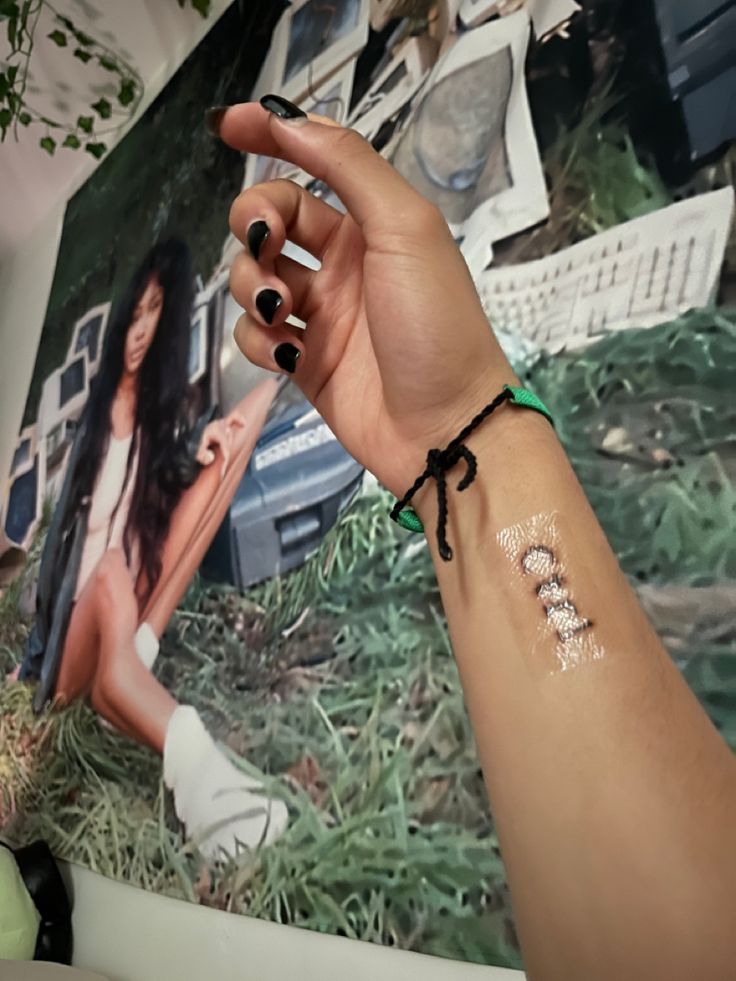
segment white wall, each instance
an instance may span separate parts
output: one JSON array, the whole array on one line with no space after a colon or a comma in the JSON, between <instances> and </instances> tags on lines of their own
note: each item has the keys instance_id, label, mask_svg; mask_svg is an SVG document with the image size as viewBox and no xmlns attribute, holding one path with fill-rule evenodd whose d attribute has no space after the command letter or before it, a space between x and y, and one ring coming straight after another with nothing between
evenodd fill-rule
<instances>
[{"instance_id":1,"label":"white wall","mask_svg":"<svg viewBox=\"0 0 736 981\"><path fill-rule=\"evenodd\" d=\"M233 0L212 0L210 17L204 19L188 5L183 11L175 0L55 0L60 13L69 15L77 26L111 46L135 65L143 80L145 89L142 103L125 127L105 141L112 147L138 119L187 56L227 8ZM0 256L17 247L50 212L74 194L99 164L86 151L58 148L53 158L38 147L38 139L45 134L42 127L34 125L18 129L18 142L11 135L0 146ZM35 108L56 119L76 120L79 114L89 112L89 103L105 93L115 105L116 86L109 72L81 64L71 53L72 45L60 49L45 36L57 25L50 14L44 12L36 36L32 62L32 102ZM8 51L4 28L0 33L0 61Z\"/></svg>"},{"instance_id":2,"label":"white wall","mask_svg":"<svg viewBox=\"0 0 736 981\"><path fill-rule=\"evenodd\" d=\"M8 473L22 417L53 276L63 220L65 205L63 201L54 206L26 239L0 259L0 489Z\"/></svg>"},{"instance_id":3,"label":"white wall","mask_svg":"<svg viewBox=\"0 0 736 981\"><path fill-rule=\"evenodd\" d=\"M76 866L67 866L75 896L74 928L75 944L74 965L104 974L113 981L284 981L374 981L378 978L406 981L524 981L521 972L461 963L274 924L198 906L144 892L103 878Z\"/></svg>"}]
</instances>

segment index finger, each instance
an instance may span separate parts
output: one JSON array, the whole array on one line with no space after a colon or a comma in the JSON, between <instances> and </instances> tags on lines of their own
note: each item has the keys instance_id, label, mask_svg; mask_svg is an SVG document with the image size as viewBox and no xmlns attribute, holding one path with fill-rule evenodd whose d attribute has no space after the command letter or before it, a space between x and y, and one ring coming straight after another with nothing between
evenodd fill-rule
<instances>
[{"instance_id":1,"label":"index finger","mask_svg":"<svg viewBox=\"0 0 736 981\"><path fill-rule=\"evenodd\" d=\"M269 155L295 164L316 178L324 181L339 197L358 224L367 232L375 225L381 228L396 228L398 222L410 223L417 211L431 206L359 133L333 123L327 124L317 121L321 117L279 118L257 103L242 103L224 109L218 121L218 134L230 146L248 152Z\"/></svg>"}]
</instances>

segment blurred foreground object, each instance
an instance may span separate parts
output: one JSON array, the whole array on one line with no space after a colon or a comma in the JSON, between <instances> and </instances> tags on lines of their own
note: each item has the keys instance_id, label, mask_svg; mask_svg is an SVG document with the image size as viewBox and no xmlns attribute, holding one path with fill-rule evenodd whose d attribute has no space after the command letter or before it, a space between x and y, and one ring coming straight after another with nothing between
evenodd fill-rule
<instances>
[{"instance_id":1,"label":"blurred foreground object","mask_svg":"<svg viewBox=\"0 0 736 981\"><path fill-rule=\"evenodd\" d=\"M41 840L13 851L7 846L0 847L0 960L26 960L35 959L62 964L70 964L72 955L71 904L62 879L48 845Z\"/></svg>"}]
</instances>

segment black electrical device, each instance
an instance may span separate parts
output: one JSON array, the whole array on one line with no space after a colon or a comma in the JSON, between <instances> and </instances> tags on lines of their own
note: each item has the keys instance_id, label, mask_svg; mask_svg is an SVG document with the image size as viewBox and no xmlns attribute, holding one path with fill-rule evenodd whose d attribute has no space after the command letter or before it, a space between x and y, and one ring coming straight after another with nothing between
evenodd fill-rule
<instances>
[{"instance_id":1,"label":"black electrical device","mask_svg":"<svg viewBox=\"0 0 736 981\"><path fill-rule=\"evenodd\" d=\"M648 64L650 79L653 83L650 98L646 98L649 135L654 135L655 149L660 167L671 180L684 180L698 164L706 161L736 136L736 0L636 0L624 6L629 29L635 23L635 29L626 32L638 50L638 65ZM637 87L640 93L642 79L639 75Z\"/></svg>"}]
</instances>

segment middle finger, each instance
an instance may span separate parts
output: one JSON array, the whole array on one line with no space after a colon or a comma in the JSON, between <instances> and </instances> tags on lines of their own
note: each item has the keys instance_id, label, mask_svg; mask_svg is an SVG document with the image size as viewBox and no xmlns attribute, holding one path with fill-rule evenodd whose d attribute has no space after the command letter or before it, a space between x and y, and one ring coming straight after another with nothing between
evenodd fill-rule
<instances>
[{"instance_id":1,"label":"middle finger","mask_svg":"<svg viewBox=\"0 0 736 981\"><path fill-rule=\"evenodd\" d=\"M292 313L304 321L309 319L317 301L313 291L316 272L283 255L278 256L272 272L267 271L262 264L257 262L243 250L234 259L230 272L230 291L235 300L256 319L268 326L273 326L282 322Z\"/></svg>"},{"instance_id":2,"label":"middle finger","mask_svg":"<svg viewBox=\"0 0 736 981\"><path fill-rule=\"evenodd\" d=\"M258 260L273 260L280 254L287 238L321 261L329 244L346 216L293 182L286 180L275 180L249 188L237 197L230 210L230 226L233 233ZM265 223L254 228L256 222Z\"/></svg>"}]
</instances>

